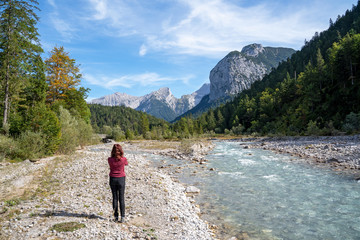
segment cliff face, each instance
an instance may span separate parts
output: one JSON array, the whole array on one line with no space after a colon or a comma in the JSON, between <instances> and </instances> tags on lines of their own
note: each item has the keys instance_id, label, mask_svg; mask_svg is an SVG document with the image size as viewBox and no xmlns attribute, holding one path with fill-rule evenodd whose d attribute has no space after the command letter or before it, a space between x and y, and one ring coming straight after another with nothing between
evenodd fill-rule
<instances>
[{"instance_id":1,"label":"cliff face","mask_svg":"<svg viewBox=\"0 0 360 240\"><path fill-rule=\"evenodd\" d=\"M243 48L241 52L235 51L231 52L220 61L210 72L210 101L215 101L227 97L236 95L246 89L250 88L251 84L256 81L261 80L265 74L270 72L272 68L277 66L279 62L285 60L295 52L293 49L285 48L280 48L264 47L259 44L251 44Z\"/></svg>"}]
</instances>

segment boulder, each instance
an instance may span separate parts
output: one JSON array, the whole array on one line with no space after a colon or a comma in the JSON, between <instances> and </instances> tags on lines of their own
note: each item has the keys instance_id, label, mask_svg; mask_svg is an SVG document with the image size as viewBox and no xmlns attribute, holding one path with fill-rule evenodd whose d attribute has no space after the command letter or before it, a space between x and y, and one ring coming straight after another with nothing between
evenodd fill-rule
<instances>
[{"instance_id":1,"label":"boulder","mask_svg":"<svg viewBox=\"0 0 360 240\"><path fill-rule=\"evenodd\" d=\"M200 193L200 189L199 189L194 186L188 186L185 191L187 193Z\"/></svg>"}]
</instances>

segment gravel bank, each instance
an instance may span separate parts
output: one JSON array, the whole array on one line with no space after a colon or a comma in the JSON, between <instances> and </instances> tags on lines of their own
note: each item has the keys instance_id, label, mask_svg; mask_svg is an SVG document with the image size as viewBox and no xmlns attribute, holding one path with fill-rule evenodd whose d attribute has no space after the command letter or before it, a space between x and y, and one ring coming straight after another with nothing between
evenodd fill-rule
<instances>
[{"instance_id":1,"label":"gravel bank","mask_svg":"<svg viewBox=\"0 0 360 240\"><path fill-rule=\"evenodd\" d=\"M281 153L286 153L296 155L310 163L314 163L325 167L329 167L339 171L348 171L352 173L359 174L360 164L360 135L355 135L353 136L339 136L317 137L289 137L267 138L245 139L240 140L244 142L251 142L251 144L245 145L248 147L261 148L274 151Z\"/></svg>"},{"instance_id":2,"label":"gravel bank","mask_svg":"<svg viewBox=\"0 0 360 240\"><path fill-rule=\"evenodd\" d=\"M0 209L1 226L0 239L134 239L213 239L214 234L205 222L199 218L200 210L185 193L185 187L171 179L166 173L152 167L145 154L126 154L129 164L126 170L127 176L126 185L126 223L122 224L113 222L111 202L111 193L108 183L108 169L107 158L111 150L112 144L103 144L95 146L90 146L74 155L68 160L58 159L42 160L36 163L23 162L16 165L2 165L0 171L2 175L1 186L6 185L7 190L15 186L16 181L25 181L27 186L33 186L32 193L22 200L17 201L13 204L8 201L1 202ZM72 232L61 232L50 229L57 223L75 222L82 223L84 227ZM128 144L122 144L125 151L136 146ZM13 173L17 169L26 169L19 175ZM35 178L40 181L35 183Z\"/></svg>"}]
</instances>

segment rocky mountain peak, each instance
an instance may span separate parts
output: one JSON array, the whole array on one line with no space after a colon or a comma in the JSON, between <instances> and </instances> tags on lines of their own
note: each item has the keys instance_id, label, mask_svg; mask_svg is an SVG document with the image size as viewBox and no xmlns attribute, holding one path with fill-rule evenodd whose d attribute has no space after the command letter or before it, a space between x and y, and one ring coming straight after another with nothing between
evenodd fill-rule
<instances>
[{"instance_id":1,"label":"rocky mountain peak","mask_svg":"<svg viewBox=\"0 0 360 240\"><path fill-rule=\"evenodd\" d=\"M171 90L167 87L162 87L164 88L160 88L159 90L153 92L154 96L156 93L156 95L167 96L172 95Z\"/></svg>"},{"instance_id":2,"label":"rocky mountain peak","mask_svg":"<svg viewBox=\"0 0 360 240\"><path fill-rule=\"evenodd\" d=\"M260 44L255 43L242 48L242 52L235 51L231 52L220 61L210 72L210 101L216 101L230 96L234 96L246 89L249 89L254 82L262 79L264 75L270 71L273 67L277 67L279 62L288 58L295 52L293 49L285 48L264 47Z\"/></svg>"},{"instance_id":3,"label":"rocky mountain peak","mask_svg":"<svg viewBox=\"0 0 360 240\"><path fill-rule=\"evenodd\" d=\"M242 48L241 53L243 53L247 55L248 56L254 57L258 56L261 53L265 51L264 47L260 44L253 43L255 44L251 44L246 46Z\"/></svg>"}]
</instances>

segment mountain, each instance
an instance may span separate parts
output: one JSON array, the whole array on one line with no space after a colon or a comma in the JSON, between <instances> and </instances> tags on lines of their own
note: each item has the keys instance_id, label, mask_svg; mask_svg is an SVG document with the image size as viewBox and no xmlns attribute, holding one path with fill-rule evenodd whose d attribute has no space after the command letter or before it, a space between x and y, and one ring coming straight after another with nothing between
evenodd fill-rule
<instances>
[{"instance_id":1,"label":"mountain","mask_svg":"<svg viewBox=\"0 0 360 240\"><path fill-rule=\"evenodd\" d=\"M241 52L235 51L231 52L220 61L210 72L210 101L214 102L215 101L230 96L234 96L246 89L249 89L252 83L261 79L281 62L291 56L296 51L289 48L282 48L264 47L260 44L251 44L243 48Z\"/></svg>"},{"instance_id":2,"label":"mountain","mask_svg":"<svg viewBox=\"0 0 360 240\"><path fill-rule=\"evenodd\" d=\"M197 105L205 95L209 94L210 90L210 83L205 83L200 89L193 93L188 95L184 95L179 99L173 96L169 88L161 88L144 96L137 97L133 96L123 93L116 93L92 100L90 103L93 104L100 104L106 106L124 106L132 108L136 110L142 111L152 115L156 117L164 119L170 121Z\"/></svg>"},{"instance_id":3,"label":"mountain","mask_svg":"<svg viewBox=\"0 0 360 240\"><path fill-rule=\"evenodd\" d=\"M209 78L210 80L210 92L209 96L205 98L197 105L192 109L175 119L177 120L184 116L191 114L196 116L210 108L218 106L245 90L250 88L253 83L260 80L273 69L277 67L279 63L289 58L296 51L290 48L286 48L264 47L260 44L253 43L242 48L241 52L237 51L233 51L228 54L211 70Z\"/></svg>"},{"instance_id":4,"label":"mountain","mask_svg":"<svg viewBox=\"0 0 360 240\"><path fill-rule=\"evenodd\" d=\"M260 81L256 81L252 84L250 89L244 90L233 99L222 106L218 108L203 114L199 119L204 131L226 132L251 134L253 133L283 135L331 135L347 133L360 133L360 73L359 69L360 55L360 0L357 5L346 11L344 15L340 16L334 21L330 19L328 29L320 33L316 32L312 39L305 42L304 46L286 61L281 62L277 68L273 70ZM262 51L252 51L257 54Z\"/></svg>"}]
</instances>

